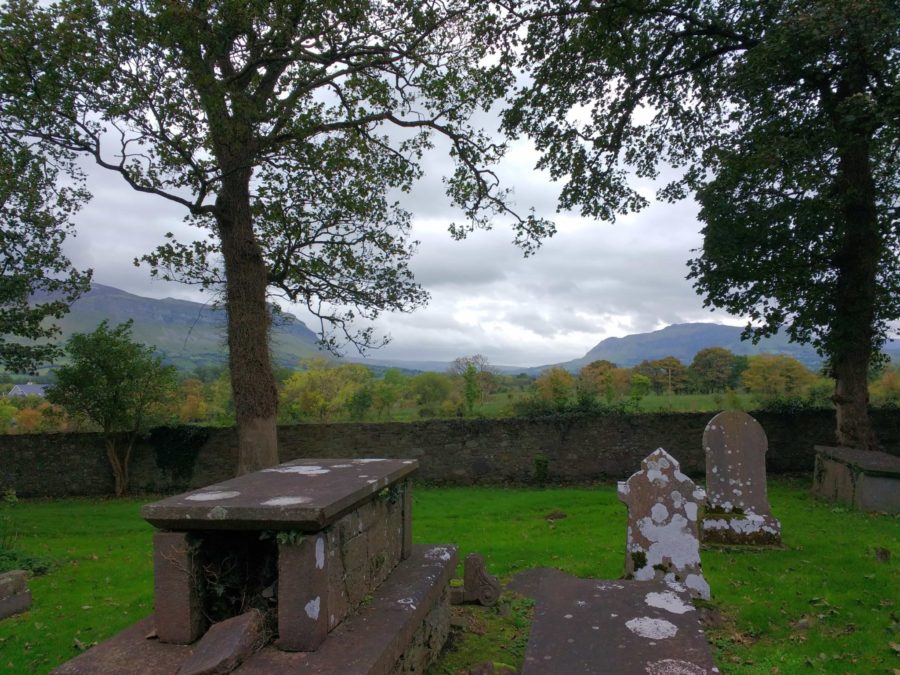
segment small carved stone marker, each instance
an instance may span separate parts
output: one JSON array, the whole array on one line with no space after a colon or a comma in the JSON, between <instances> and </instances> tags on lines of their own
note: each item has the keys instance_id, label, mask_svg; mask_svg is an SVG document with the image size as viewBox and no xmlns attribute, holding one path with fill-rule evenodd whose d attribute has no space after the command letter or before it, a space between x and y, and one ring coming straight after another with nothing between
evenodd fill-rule
<instances>
[{"instance_id":1,"label":"small carved stone marker","mask_svg":"<svg viewBox=\"0 0 900 675\"><path fill-rule=\"evenodd\" d=\"M618 483L618 498L628 506L628 522L625 567L626 577L641 581L656 579L679 582L688 588L693 597L709 599L710 591L701 569L697 519L699 505L706 495L690 478L681 472L679 462L663 449L659 448L642 461L642 471L634 473L627 481Z\"/></svg>"},{"instance_id":2,"label":"small carved stone marker","mask_svg":"<svg viewBox=\"0 0 900 675\"><path fill-rule=\"evenodd\" d=\"M727 411L718 414L708 423L703 435L703 446L706 456L707 506L701 529L704 542L711 543L758 545L776 545L780 543L780 522L772 516L767 496L765 457L767 450L766 434L757 420L742 411Z\"/></svg>"},{"instance_id":3,"label":"small carved stone marker","mask_svg":"<svg viewBox=\"0 0 900 675\"><path fill-rule=\"evenodd\" d=\"M471 553L466 556L464 563L464 584L462 588L453 588L451 598L452 604L459 604L476 602L484 606L490 607L496 604L500 598L501 588L498 580L487 571L483 557L476 553Z\"/></svg>"}]
</instances>

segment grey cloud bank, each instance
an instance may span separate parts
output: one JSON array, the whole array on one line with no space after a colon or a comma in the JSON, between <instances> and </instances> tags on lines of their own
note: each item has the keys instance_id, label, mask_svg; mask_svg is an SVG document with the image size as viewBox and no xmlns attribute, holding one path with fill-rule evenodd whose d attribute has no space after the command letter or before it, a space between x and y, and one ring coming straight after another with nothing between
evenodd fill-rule
<instances>
[{"instance_id":1,"label":"grey cloud bank","mask_svg":"<svg viewBox=\"0 0 900 675\"><path fill-rule=\"evenodd\" d=\"M461 242L452 241L446 226L460 216L443 193L441 175L449 171L450 163L437 149L426 163L428 177L408 195L400 195L401 205L413 213L414 237L421 242L411 265L419 282L432 295L428 307L411 314L384 314L375 323L376 331L392 336L391 344L371 356L421 360L445 360L478 351L496 364L537 365L579 357L603 338L653 330L669 323L710 319L734 324L737 320L719 311L711 316L685 278L691 251L701 245L695 205L689 201L673 205L656 203L642 213L621 217L616 224L594 222L569 214L553 214L558 187L543 174L532 169L537 156L528 145L516 141L498 173L515 192L518 209L535 206L538 214L554 217L559 231L528 259L511 243L513 235L506 223L498 222L494 230L474 232ZM135 193L116 176L91 168L89 186L95 198L76 218L78 236L66 245L74 264L95 269L95 280L140 295L210 301L210 296L192 287L151 280L147 266L135 267L132 260L156 248L170 231L186 242L205 234L183 222L184 209L158 197ZM315 330L319 326L301 308L284 304Z\"/></svg>"}]
</instances>

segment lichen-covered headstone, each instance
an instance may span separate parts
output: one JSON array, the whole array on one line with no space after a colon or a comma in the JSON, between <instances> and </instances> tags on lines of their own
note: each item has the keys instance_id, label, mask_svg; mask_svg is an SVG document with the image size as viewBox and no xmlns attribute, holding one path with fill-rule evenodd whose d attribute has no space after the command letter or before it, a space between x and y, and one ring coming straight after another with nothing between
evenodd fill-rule
<instances>
[{"instance_id":1,"label":"lichen-covered headstone","mask_svg":"<svg viewBox=\"0 0 900 675\"><path fill-rule=\"evenodd\" d=\"M642 461L642 470L618 485L618 498L628 506L628 522L625 567L626 577L641 580L659 579L681 583L689 589L693 597L710 599L709 585L703 577L699 552L698 510L706 494L690 478L681 472L679 462L663 449L659 448Z\"/></svg>"},{"instance_id":2,"label":"lichen-covered headstone","mask_svg":"<svg viewBox=\"0 0 900 675\"><path fill-rule=\"evenodd\" d=\"M780 523L772 516L767 495L765 457L767 450L766 434L757 420L742 411L727 411L718 414L708 423L703 435L703 446L706 456L706 476L707 504L701 526L703 540L707 543L757 545L776 545L780 543Z\"/></svg>"}]
</instances>

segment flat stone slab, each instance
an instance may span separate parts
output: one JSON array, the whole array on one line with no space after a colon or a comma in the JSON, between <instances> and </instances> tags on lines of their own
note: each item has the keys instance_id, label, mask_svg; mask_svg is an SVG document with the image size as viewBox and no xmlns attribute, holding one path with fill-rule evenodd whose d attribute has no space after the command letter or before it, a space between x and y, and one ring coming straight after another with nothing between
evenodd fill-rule
<instances>
[{"instance_id":1,"label":"flat stone slab","mask_svg":"<svg viewBox=\"0 0 900 675\"><path fill-rule=\"evenodd\" d=\"M283 652L271 645L253 655L234 672L243 674L304 673L343 675L385 675L390 673L428 614L445 594L457 563L457 550L455 546L414 545L409 558L399 564L388 578L374 593L371 601L333 630L316 652ZM190 645L170 644L147 638L154 630L154 621L151 615L52 671L61 675L95 675L99 673L115 673L119 675L173 675L191 657L200 642Z\"/></svg>"},{"instance_id":2,"label":"flat stone slab","mask_svg":"<svg viewBox=\"0 0 900 675\"><path fill-rule=\"evenodd\" d=\"M876 475L888 475L900 478L900 456L891 455L885 452L865 450L843 447L815 446L816 453L854 467L866 473Z\"/></svg>"},{"instance_id":3,"label":"flat stone slab","mask_svg":"<svg viewBox=\"0 0 900 675\"><path fill-rule=\"evenodd\" d=\"M330 459L305 459L293 461L146 505L142 509L143 518L158 528L181 531L190 530L291 530L306 532L319 531L376 493L415 472L419 466L416 460L367 458L350 460Z\"/></svg>"},{"instance_id":4,"label":"flat stone slab","mask_svg":"<svg viewBox=\"0 0 900 675\"><path fill-rule=\"evenodd\" d=\"M718 672L688 590L681 584L659 580L642 581L605 581L577 578L555 570L545 571L509 585L533 589L532 595L537 601L522 674L529 675L600 673L611 675L631 675L639 672L654 675L700 675Z\"/></svg>"},{"instance_id":5,"label":"flat stone slab","mask_svg":"<svg viewBox=\"0 0 900 675\"><path fill-rule=\"evenodd\" d=\"M163 643L157 639L146 637L155 633L155 621L152 614L134 624L112 637L51 671L54 675L96 675L100 673L114 673L118 675L171 675L177 672L182 664L193 652L194 646Z\"/></svg>"}]
</instances>

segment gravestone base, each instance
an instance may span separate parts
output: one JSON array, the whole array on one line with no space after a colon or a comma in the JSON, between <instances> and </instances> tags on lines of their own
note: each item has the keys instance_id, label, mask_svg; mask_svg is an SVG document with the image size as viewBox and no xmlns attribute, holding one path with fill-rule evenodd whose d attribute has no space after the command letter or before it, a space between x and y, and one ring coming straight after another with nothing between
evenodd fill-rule
<instances>
[{"instance_id":1,"label":"gravestone base","mask_svg":"<svg viewBox=\"0 0 900 675\"><path fill-rule=\"evenodd\" d=\"M413 545L409 558L397 564L391 574L364 605L338 625L315 652L285 652L270 644L248 658L233 671L240 674L315 673L382 675L398 672L422 672L440 651L449 633L450 611L448 587L457 563L457 549L453 546ZM153 616L144 619L54 670L59 675L93 675L97 673L115 673L119 675L171 675L178 672L191 657L198 644L182 645L162 642L153 637Z\"/></svg>"},{"instance_id":2,"label":"gravestone base","mask_svg":"<svg viewBox=\"0 0 900 675\"><path fill-rule=\"evenodd\" d=\"M701 522L701 542L708 545L781 546L781 529L780 522L771 515L763 515L736 513L713 513L707 512Z\"/></svg>"},{"instance_id":3,"label":"gravestone base","mask_svg":"<svg viewBox=\"0 0 900 675\"><path fill-rule=\"evenodd\" d=\"M900 457L881 452L839 447L815 446L816 455L812 493L816 497L849 505L862 511L873 512L900 513Z\"/></svg>"}]
</instances>

